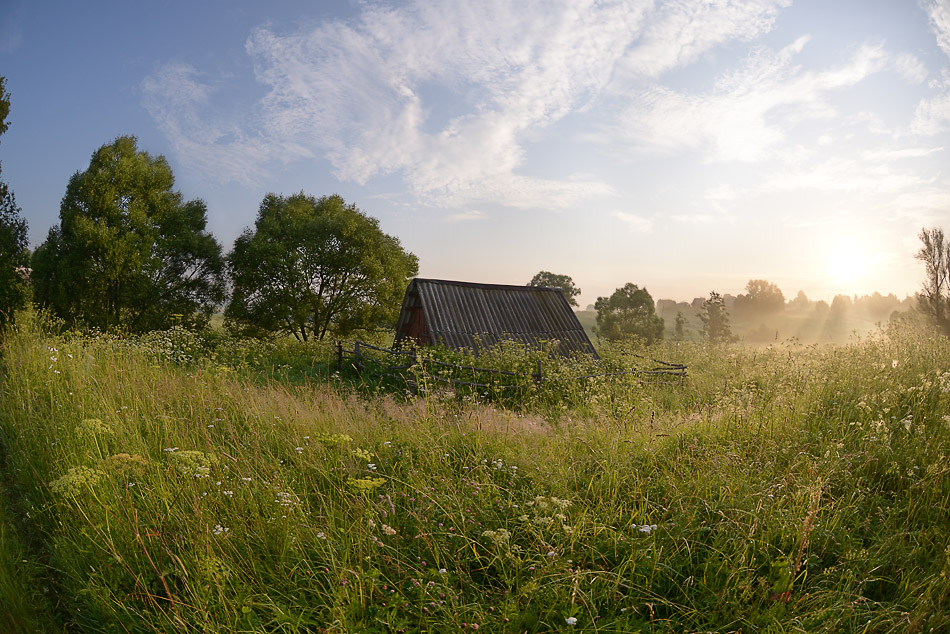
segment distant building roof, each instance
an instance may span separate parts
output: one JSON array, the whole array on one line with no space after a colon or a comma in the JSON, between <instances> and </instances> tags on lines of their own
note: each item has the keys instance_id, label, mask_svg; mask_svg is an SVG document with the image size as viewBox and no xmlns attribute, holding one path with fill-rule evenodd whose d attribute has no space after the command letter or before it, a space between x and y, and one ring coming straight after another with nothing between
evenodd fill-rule
<instances>
[{"instance_id":1,"label":"distant building roof","mask_svg":"<svg viewBox=\"0 0 950 634\"><path fill-rule=\"evenodd\" d=\"M503 340L511 340L534 346L539 340L559 341L559 354L568 355L578 353L597 354L587 335L560 289L554 288L489 284L415 278L407 289L397 327L396 341L413 340L420 345L441 344L453 349L471 349L476 353Z\"/></svg>"}]
</instances>

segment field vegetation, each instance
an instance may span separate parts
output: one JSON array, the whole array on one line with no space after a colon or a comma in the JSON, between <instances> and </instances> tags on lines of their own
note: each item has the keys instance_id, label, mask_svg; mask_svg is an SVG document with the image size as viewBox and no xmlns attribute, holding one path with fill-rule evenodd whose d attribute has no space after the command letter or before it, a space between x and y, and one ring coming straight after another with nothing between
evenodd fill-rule
<instances>
[{"instance_id":1,"label":"field vegetation","mask_svg":"<svg viewBox=\"0 0 950 634\"><path fill-rule=\"evenodd\" d=\"M0 631L8 632L758 632L945 632L950 624L950 341L905 319L843 345L754 347L666 341L651 346L648 356L689 365L690 378L681 383L645 383L632 376L571 381L575 365L545 360L553 379L506 396L426 385L416 394L333 367L330 343L243 340L214 331L178 328L131 337L59 331L49 319L27 311L4 338L0 438ZM643 350L628 346L604 347L605 364L630 365ZM511 349L492 362L514 368L525 359Z\"/></svg>"}]
</instances>

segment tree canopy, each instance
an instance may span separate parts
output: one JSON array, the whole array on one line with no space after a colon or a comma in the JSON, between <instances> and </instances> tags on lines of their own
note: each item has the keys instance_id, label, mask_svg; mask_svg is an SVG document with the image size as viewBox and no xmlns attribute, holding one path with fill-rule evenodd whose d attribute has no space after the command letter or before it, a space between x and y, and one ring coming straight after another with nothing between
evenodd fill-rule
<instances>
[{"instance_id":1,"label":"tree canopy","mask_svg":"<svg viewBox=\"0 0 950 634\"><path fill-rule=\"evenodd\" d=\"M225 314L228 329L241 334L261 335L279 333L291 334L301 340L321 339L328 333L345 336L357 331L391 327L395 324L408 281L418 273L418 259L402 248L398 239L383 233L377 221L337 195L315 198L302 192L287 197L269 194L262 201L254 228L246 230L237 240L227 262L233 286L232 297Z\"/></svg>"},{"instance_id":2,"label":"tree canopy","mask_svg":"<svg viewBox=\"0 0 950 634\"><path fill-rule=\"evenodd\" d=\"M16 310L26 305L27 289L24 278L28 272L24 268L28 263L28 252L27 223L21 216L12 191L4 182L0 180L0 330L13 320ZM5 88L5 78L0 76L0 136L8 129L9 124L6 120L10 109L10 97Z\"/></svg>"},{"instance_id":3,"label":"tree canopy","mask_svg":"<svg viewBox=\"0 0 950 634\"><path fill-rule=\"evenodd\" d=\"M599 336L612 341L617 341L634 336L642 339L648 344L663 338L664 328L664 320L656 315L654 300L647 290L632 283L617 289L610 297L599 297L594 305L597 312L595 332Z\"/></svg>"},{"instance_id":4,"label":"tree canopy","mask_svg":"<svg viewBox=\"0 0 950 634\"><path fill-rule=\"evenodd\" d=\"M707 299L703 302L701 311L699 315L703 324L702 333L705 339L713 343L726 343L735 341L739 338L732 334L724 298L718 292L712 291Z\"/></svg>"},{"instance_id":5,"label":"tree canopy","mask_svg":"<svg viewBox=\"0 0 950 634\"><path fill-rule=\"evenodd\" d=\"M753 279L746 284L746 294L740 294L735 300L735 310L765 314L781 311L785 308L785 297L781 290L773 283L763 279Z\"/></svg>"},{"instance_id":6,"label":"tree canopy","mask_svg":"<svg viewBox=\"0 0 950 634\"><path fill-rule=\"evenodd\" d=\"M577 307L578 303L576 297L580 295L581 289L577 287L571 277L567 275L557 274L542 270L533 277L528 283L529 286L538 287L542 287L559 288L570 305Z\"/></svg>"},{"instance_id":7,"label":"tree canopy","mask_svg":"<svg viewBox=\"0 0 950 634\"><path fill-rule=\"evenodd\" d=\"M173 189L174 177L164 156L154 157L138 149L135 137L125 136L99 148L92 156L87 170L72 175L60 206L60 225L51 228L45 243L39 247L33 257L35 300L71 324L82 324L103 329L120 328L135 332L164 328L178 322L193 326L206 323L214 309L225 300L223 259L220 245L206 229L207 213L203 200L184 201L182 195Z\"/></svg>"}]
</instances>

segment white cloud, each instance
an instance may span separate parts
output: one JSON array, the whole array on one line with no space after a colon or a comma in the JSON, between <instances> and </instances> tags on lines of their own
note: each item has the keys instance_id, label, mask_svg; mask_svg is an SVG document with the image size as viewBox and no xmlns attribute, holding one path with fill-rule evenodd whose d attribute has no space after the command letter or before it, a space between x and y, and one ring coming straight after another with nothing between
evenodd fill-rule
<instances>
[{"instance_id":1,"label":"white cloud","mask_svg":"<svg viewBox=\"0 0 950 634\"><path fill-rule=\"evenodd\" d=\"M926 67L920 59L913 55L908 53L903 53L894 58L894 69L907 81L914 84L923 83L927 78L929 73Z\"/></svg>"},{"instance_id":2,"label":"white cloud","mask_svg":"<svg viewBox=\"0 0 950 634\"><path fill-rule=\"evenodd\" d=\"M883 149L864 152L861 157L865 160L879 162L890 162L903 159L925 157L935 153L943 151L944 147L937 147L933 148L908 148L893 150Z\"/></svg>"},{"instance_id":3,"label":"white cloud","mask_svg":"<svg viewBox=\"0 0 950 634\"><path fill-rule=\"evenodd\" d=\"M413 194L438 204L456 204L491 199L513 206L565 207L584 197L603 194L611 189L598 181L562 182L517 175L524 162L526 136L562 118L601 90L641 20L643 2L630 7L620 3L519 3L516 10L502 2L420 2L401 7L366 5L356 21L325 23L312 30L283 36L261 28L249 38L247 48L255 63L257 79L270 89L262 105L269 136L278 140L297 138L325 152L340 179L363 183L380 174L401 173ZM446 93L438 103L427 95L433 89Z\"/></svg>"},{"instance_id":4,"label":"white cloud","mask_svg":"<svg viewBox=\"0 0 950 634\"><path fill-rule=\"evenodd\" d=\"M931 82L931 86L943 92L932 97L923 99L917 106L911 126L911 131L916 134L925 135L935 135L950 130L950 71L944 68L942 80L935 80ZM928 15L931 28L936 38L937 45L950 57L950 0L921 0L921 6Z\"/></svg>"},{"instance_id":5,"label":"white cloud","mask_svg":"<svg viewBox=\"0 0 950 634\"><path fill-rule=\"evenodd\" d=\"M936 37L938 46L950 57L950 3L946 0L921 0L921 6L928 15L931 27Z\"/></svg>"},{"instance_id":6,"label":"white cloud","mask_svg":"<svg viewBox=\"0 0 950 634\"><path fill-rule=\"evenodd\" d=\"M293 143L277 145L261 137L247 134L245 121L229 121L213 108L212 98L217 91L216 87L203 81L203 74L189 64L169 63L157 69L141 83L143 104L170 142L183 163L190 168L221 182L257 183L267 174L263 165L273 161L287 162L312 155L308 149Z\"/></svg>"},{"instance_id":7,"label":"white cloud","mask_svg":"<svg viewBox=\"0 0 950 634\"><path fill-rule=\"evenodd\" d=\"M916 134L925 135L935 135L950 130L950 91L932 98L922 100L917 106L911 126L911 131Z\"/></svg>"},{"instance_id":8,"label":"white cloud","mask_svg":"<svg viewBox=\"0 0 950 634\"><path fill-rule=\"evenodd\" d=\"M445 222L461 222L487 219L488 217L485 213L479 210L471 210L468 211L452 214L445 217Z\"/></svg>"},{"instance_id":9,"label":"white cloud","mask_svg":"<svg viewBox=\"0 0 950 634\"><path fill-rule=\"evenodd\" d=\"M568 114L585 110L625 73L654 76L691 62L715 46L733 39L748 40L771 28L778 10L791 0L678 0L657 5L651 0L529 0L513 4L499 0L411 0L402 6L370 1L357 4L358 15L285 34L266 27L256 29L245 43L258 81L268 91L251 116L238 120L221 117L208 103L213 89L194 68L176 64L160 69L144 82L145 104L184 161L215 179L246 181L265 164L319 155L328 158L338 178L364 184L378 175L400 174L412 194L429 203L450 207L489 201L515 207L565 208L587 198L613 193L612 187L596 179L547 179L523 174L529 142Z\"/></svg>"},{"instance_id":10,"label":"white cloud","mask_svg":"<svg viewBox=\"0 0 950 634\"><path fill-rule=\"evenodd\" d=\"M645 234L653 232L654 220L627 212L617 210L613 212L613 216L625 224L632 232Z\"/></svg>"},{"instance_id":11,"label":"white cloud","mask_svg":"<svg viewBox=\"0 0 950 634\"><path fill-rule=\"evenodd\" d=\"M801 52L809 38L802 37L777 53L759 48L738 71L720 77L712 91L700 94L689 94L658 85L648 90L623 112L616 126L608 134L639 150L669 153L686 149L703 149L709 161L757 161L763 159L777 145L786 139L788 129L800 121L834 117L838 113L827 97L835 90L853 85L884 68L888 56L880 46L862 46L847 63L821 72L806 71L794 63L796 55Z\"/></svg>"},{"instance_id":12,"label":"white cloud","mask_svg":"<svg viewBox=\"0 0 950 634\"><path fill-rule=\"evenodd\" d=\"M630 74L656 77L666 71L692 62L717 45L735 39L749 41L772 28L779 9L790 5L792 0L754 0L750 1L716 0L705 2L693 2L686 0L671 0L660 4L651 14L649 22L636 44L623 59L622 69Z\"/></svg>"}]
</instances>

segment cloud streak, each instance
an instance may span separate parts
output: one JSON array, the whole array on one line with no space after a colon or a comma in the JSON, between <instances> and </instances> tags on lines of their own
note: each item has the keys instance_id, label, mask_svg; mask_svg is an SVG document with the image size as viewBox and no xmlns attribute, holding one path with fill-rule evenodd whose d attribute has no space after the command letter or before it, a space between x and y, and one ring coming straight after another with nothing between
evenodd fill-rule
<instances>
[{"instance_id":1,"label":"cloud streak","mask_svg":"<svg viewBox=\"0 0 950 634\"><path fill-rule=\"evenodd\" d=\"M809 41L804 36L777 52L762 48L757 49L739 70L720 77L710 92L692 94L655 84L624 110L606 135L640 151L668 154L688 149L701 150L708 161L728 161L751 162L764 159L781 143L787 139L789 130L801 121L834 118L838 113L828 97L836 90L854 85L886 67L888 56L881 46L863 46L843 65L819 72L806 71L794 62Z\"/></svg>"},{"instance_id":2,"label":"cloud streak","mask_svg":"<svg viewBox=\"0 0 950 634\"><path fill-rule=\"evenodd\" d=\"M327 157L339 179L363 184L380 175L399 174L410 192L426 203L452 207L489 201L513 207L567 208L584 199L615 193L611 185L593 178L543 177L523 173L531 141L569 114L582 112L633 76L655 77L690 62L717 45L735 38L746 40L770 29L777 13L789 0L669 2L657 7L652 1L527 1L514 4L497 0L467 2L417 0L400 6L366 2L352 19L328 21L290 34L260 26L245 43L258 82L268 91L253 113L225 124L209 105L215 88L194 67L176 63L160 68L142 83L145 105L185 162L218 180L248 182L263 164L317 156Z\"/></svg>"}]
</instances>

